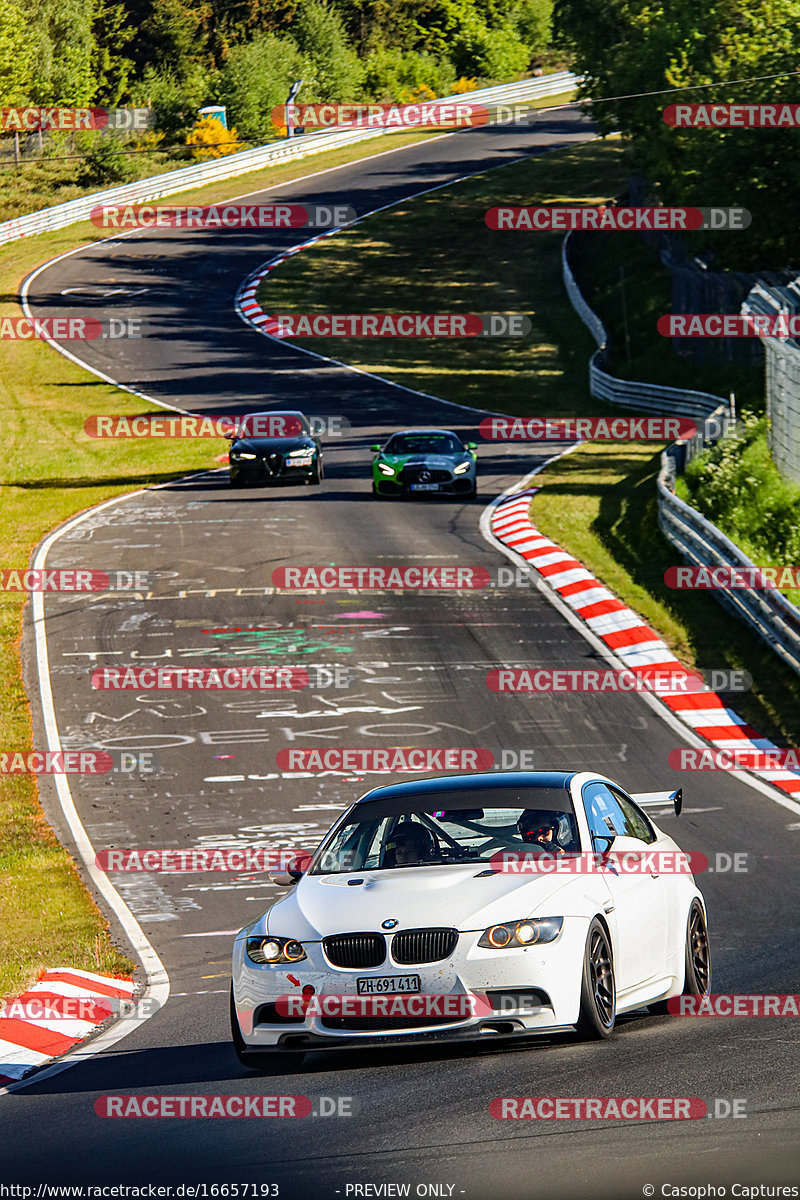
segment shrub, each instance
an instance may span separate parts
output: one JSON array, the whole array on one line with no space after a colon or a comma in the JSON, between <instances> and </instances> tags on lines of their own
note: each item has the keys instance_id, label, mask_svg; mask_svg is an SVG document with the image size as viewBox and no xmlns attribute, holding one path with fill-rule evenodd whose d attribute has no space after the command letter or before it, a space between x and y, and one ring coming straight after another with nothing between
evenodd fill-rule
<instances>
[{"instance_id":1,"label":"shrub","mask_svg":"<svg viewBox=\"0 0 800 1200\"><path fill-rule=\"evenodd\" d=\"M198 160L208 160L225 156L234 153L243 147L237 138L236 128L227 129L218 119L211 117L203 117L198 120L186 138L186 145L192 148L192 157Z\"/></svg>"},{"instance_id":2,"label":"shrub","mask_svg":"<svg viewBox=\"0 0 800 1200\"><path fill-rule=\"evenodd\" d=\"M84 185L100 187L128 181L134 173L134 167L129 156L124 153L121 144L110 135L100 137L94 148L90 150L84 162L79 175L79 182Z\"/></svg>"}]
</instances>

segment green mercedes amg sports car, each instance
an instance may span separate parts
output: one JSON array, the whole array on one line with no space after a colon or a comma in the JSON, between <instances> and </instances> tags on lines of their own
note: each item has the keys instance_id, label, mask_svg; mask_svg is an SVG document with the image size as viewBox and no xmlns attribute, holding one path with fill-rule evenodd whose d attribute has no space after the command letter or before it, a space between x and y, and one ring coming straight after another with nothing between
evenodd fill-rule
<instances>
[{"instance_id":1,"label":"green mercedes amg sports car","mask_svg":"<svg viewBox=\"0 0 800 1200\"><path fill-rule=\"evenodd\" d=\"M470 496L476 495L476 443L463 443L456 433L439 429L417 429L394 433L382 448L373 444L373 495L378 498L415 494L430 494Z\"/></svg>"}]
</instances>

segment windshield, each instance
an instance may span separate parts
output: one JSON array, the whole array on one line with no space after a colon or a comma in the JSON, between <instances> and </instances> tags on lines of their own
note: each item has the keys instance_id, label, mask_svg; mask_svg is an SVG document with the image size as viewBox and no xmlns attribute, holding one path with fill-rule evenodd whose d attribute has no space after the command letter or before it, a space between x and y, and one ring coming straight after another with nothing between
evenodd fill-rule
<instances>
[{"instance_id":1,"label":"windshield","mask_svg":"<svg viewBox=\"0 0 800 1200\"><path fill-rule=\"evenodd\" d=\"M414 454L418 453L427 454L451 454L463 452L465 447L456 436L448 433L436 434L421 433L419 434L398 434L393 436L385 446L385 453L393 455Z\"/></svg>"},{"instance_id":2,"label":"windshield","mask_svg":"<svg viewBox=\"0 0 800 1200\"><path fill-rule=\"evenodd\" d=\"M578 852L580 848L573 807L566 788L489 789L370 801L359 804L340 827L319 847L309 868L309 874L351 873L385 869L487 861L501 851Z\"/></svg>"},{"instance_id":3,"label":"windshield","mask_svg":"<svg viewBox=\"0 0 800 1200\"><path fill-rule=\"evenodd\" d=\"M296 412L277 412L269 412L248 414L240 418L236 433L238 438L291 438L310 433L309 422L303 414Z\"/></svg>"}]
</instances>

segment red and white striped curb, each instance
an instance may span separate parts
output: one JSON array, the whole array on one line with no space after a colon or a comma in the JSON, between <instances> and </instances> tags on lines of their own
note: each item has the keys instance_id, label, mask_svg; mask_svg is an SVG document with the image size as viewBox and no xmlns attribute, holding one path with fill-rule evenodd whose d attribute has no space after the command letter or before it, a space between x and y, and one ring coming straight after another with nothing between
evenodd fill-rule
<instances>
[{"instance_id":1,"label":"red and white striped curb","mask_svg":"<svg viewBox=\"0 0 800 1200\"><path fill-rule=\"evenodd\" d=\"M80 1009L92 1019L75 1019L64 1016L44 1016L40 1019L5 1017L0 1014L0 1086L19 1080L32 1069L66 1052L89 1035L113 1013L113 1000L131 1000L135 985L130 978L113 977L70 968L45 971L37 983L12 1002L12 1010L18 1006L28 1005L35 1008L49 1002L54 1009L65 997L87 1002Z\"/></svg>"},{"instance_id":2,"label":"red and white striped curb","mask_svg":"<svg viewBox=\"0 0 800 1200\"><path fill-rule=\"evenodd\" d=\"M637 613L622 602L578 561L538 530L530 518L530 502L538 488L534 487L510 494L498 502L492 515L491 528L495 538L524 558L587 626L632 671L674 667L682 665L658 636ZM732 709L726 706L717 693L706 689L695 692L654 693L683 723L718 749L778 749L773 742L761 736ZM800 772L783 769L765 769L750 772L791 796L800 794Z\"/></svg>"},{"instance_id":3,"label":"red and white striped curb","mask_svg":"<svg viewBox=\"0 0 800 1200\"><path fill-rule=\"evenodd\" d=\"M244 318L260 332L273 337L284 337L276 319L265 312L255 297L260 284L267 274L289 258L302 250L310 247L323 238L342 232L339 226L316 235L312 238L289 249L260 267L246 279L236 298L237 307Z\"/></svg>"}]
</instances>

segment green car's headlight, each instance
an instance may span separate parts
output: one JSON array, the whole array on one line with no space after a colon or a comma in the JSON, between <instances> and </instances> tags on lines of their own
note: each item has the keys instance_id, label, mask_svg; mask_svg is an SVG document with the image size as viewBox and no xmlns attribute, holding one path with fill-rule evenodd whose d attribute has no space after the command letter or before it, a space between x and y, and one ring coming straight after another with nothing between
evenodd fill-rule
<instances>
[{"instance_id":1,"label":"green car's headlight","mask_svg":"<svg viewBox=\"0 0 800 1200\"><path fill-rule=\"evenodd\" d=\"M383 462L378 463L378 467L381 473L385 475L390 476L395 474L395 468Z\"/></svg>"}]
</instances>

